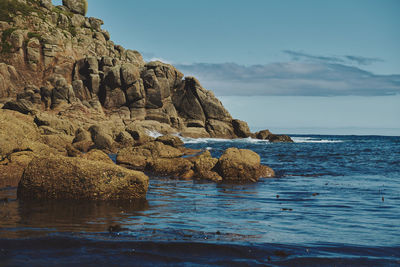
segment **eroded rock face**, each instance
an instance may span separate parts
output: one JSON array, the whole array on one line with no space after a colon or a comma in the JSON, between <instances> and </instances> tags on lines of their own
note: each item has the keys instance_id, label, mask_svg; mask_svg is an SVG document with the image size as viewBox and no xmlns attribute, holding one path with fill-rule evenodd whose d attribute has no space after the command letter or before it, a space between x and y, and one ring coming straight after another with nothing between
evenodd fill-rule
<instances>
[{"instance_id":1,"label":"eroded rock face","mask_svg":"<svg viewBox=\"0 0 400 267\"><path fill-rule=\"evenodd\" d=\"M144 199L148 188L149 180L144 173L123 168L116 165L97 161L86 160L81 158L70 158L57 156L59 157L40 157L33 159L26 169L18 186L18 198L23 199L74 199L97 200L127 200Z\"/></svg>"}]
</instances>

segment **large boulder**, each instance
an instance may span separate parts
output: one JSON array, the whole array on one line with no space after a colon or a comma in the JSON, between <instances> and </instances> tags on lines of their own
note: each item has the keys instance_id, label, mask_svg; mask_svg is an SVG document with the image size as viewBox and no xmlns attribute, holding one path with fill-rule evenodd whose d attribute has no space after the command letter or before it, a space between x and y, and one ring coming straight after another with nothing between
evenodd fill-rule
<instances>
[{"instance_id":1,"label":"large boulder","mask_svg":"<svg viewBox=\"0 0 400 267\"><path fill-rule=\"evenodd\" d=\"M250 150L244 149L232 148L228 148L223 154L218 161L216 168L218 172L222 177L224 181L237 182L256 182L260 177L260 156L256 153Z\"/></svg>"},{"instance_id":2,"label":"large boulder","mask_svg":"<svg viewBox=\"0 0 400 267\"><path fill-rule=\"evenodd\" d=\"M88 4L87 0L63 0L62 2L64 6L66 6L69 10L73 12L85 16L88 8Z\"/></svg>"},{"instance_id":3,"label":"large boulder","mask_svg":"<svg viewBox=\"0 0 400 267\"><path fill-rule=\"evenodd\" d=\"M116 165L102 162L87 160L80 158L69 158L68 157L40 157L33 159L26 169L18 186L18 198L23 199L73 199L96 200L125 200L144 199L149 185L149 178L144 173L123 168Z\"/></svg>"}]
</instances>

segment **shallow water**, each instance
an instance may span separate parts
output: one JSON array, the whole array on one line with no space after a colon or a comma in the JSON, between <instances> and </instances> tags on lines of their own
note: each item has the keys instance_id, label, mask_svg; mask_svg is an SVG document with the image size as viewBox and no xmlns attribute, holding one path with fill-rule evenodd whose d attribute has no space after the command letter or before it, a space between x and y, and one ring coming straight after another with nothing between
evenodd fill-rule
<instances>
[{"instance_id":1,"label":"shallow water","mask_svg":"<svg viewBox=\"0 0 400 267\"><path fill-rule=\"evenodd\" d=\"M107 263L117 265L150 265L154 264L187 265L227 265L330 266L360 265L373 266L400 266L400 137L356 136L294 136L295 143L271 143L249 139L233 140L185 139L187 147L209 149L214 156L218 156L228 147L249 148L260 154L263 163L272 167L277 172L277 178L261 180L256 184L235 185L152 177L146 201L141 203L95 202L23 202L15 199L16 188L0 190L0 199L8 198L7 202L0 202L0 265L48 265L54 263L68 265L76 263ZM110 233L107 228L118 223L123 228L116 232Z\"/></svg>"}]
</instances>

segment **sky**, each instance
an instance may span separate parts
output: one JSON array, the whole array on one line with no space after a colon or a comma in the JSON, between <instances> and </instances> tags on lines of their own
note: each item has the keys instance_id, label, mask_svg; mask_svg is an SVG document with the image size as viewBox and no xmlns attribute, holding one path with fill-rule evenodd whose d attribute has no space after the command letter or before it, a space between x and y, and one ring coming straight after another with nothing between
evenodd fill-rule
<instances>
[{"instance_id":1,"label":"sky","mask_svg":"<svg viewBox=\"0 0 400 267\"><path fill-rule=\"evenodd\" d=\"M127 1L89 0L88 16L98 17L104 20L103 28L109 31L113 42L141 52L146 61L157 60L172 64L186 75L197 77L205 88L213 91L235 118L247 120L252 130L266 128L279 133L367 134L400 135L400 17L400 0L305 0L301 1L291 0L205 0L199 1L177 0ZM60 5L60 0L52 1Z\"/></svg>"}]
</instances>

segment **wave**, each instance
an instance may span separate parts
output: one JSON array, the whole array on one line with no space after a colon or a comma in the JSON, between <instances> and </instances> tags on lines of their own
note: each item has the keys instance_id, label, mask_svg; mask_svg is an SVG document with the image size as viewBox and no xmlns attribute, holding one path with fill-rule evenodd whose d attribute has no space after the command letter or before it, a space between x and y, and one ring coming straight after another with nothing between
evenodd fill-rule
<instances>
[{"instance_id":1,"label":"wave","mask_svg":"<svg viewBox=\"0 0 400 267\"><path fill-rule=\"evenodd\" d=\"M310 137L291 137L294 142L297 143L341 143L344 141L340 140L333 140L325 139Z\"/></svg>"},{"instance_id":2,"label":"wave","mask_svg":"<svg viewBox=\"0 0 400 267\"><path fill-rule=\"evenodd\" d=\"M179 136L184 143L187 144L199 144L218 143L242 143L246 144L251 143L251 144L258 143L271 143L267 140L262 140L250 138L243 138L233 139L213 138L190 138Z\"/></svg>"},{"instance_id":3,"label":"wave","mask_svg":"<svg viewBox=\"0 0 400 267\"><path fill-rule=\"evenodd\" d=\"M225 143L234 143L249 144L266 143L270 143L269 140L262 140L249 137L247 138L226 139L224 138L197 138L183 137L179 133L175 134L172 134L178 137L186 144L192 144ZM313 137L291 137L295 143L339 143L344 142L341 140L336 140L324 139ZM147 133L150 137L156 138L164 135L156 131L152 131L148 130Z\"/></svg>"}]
</instances>

